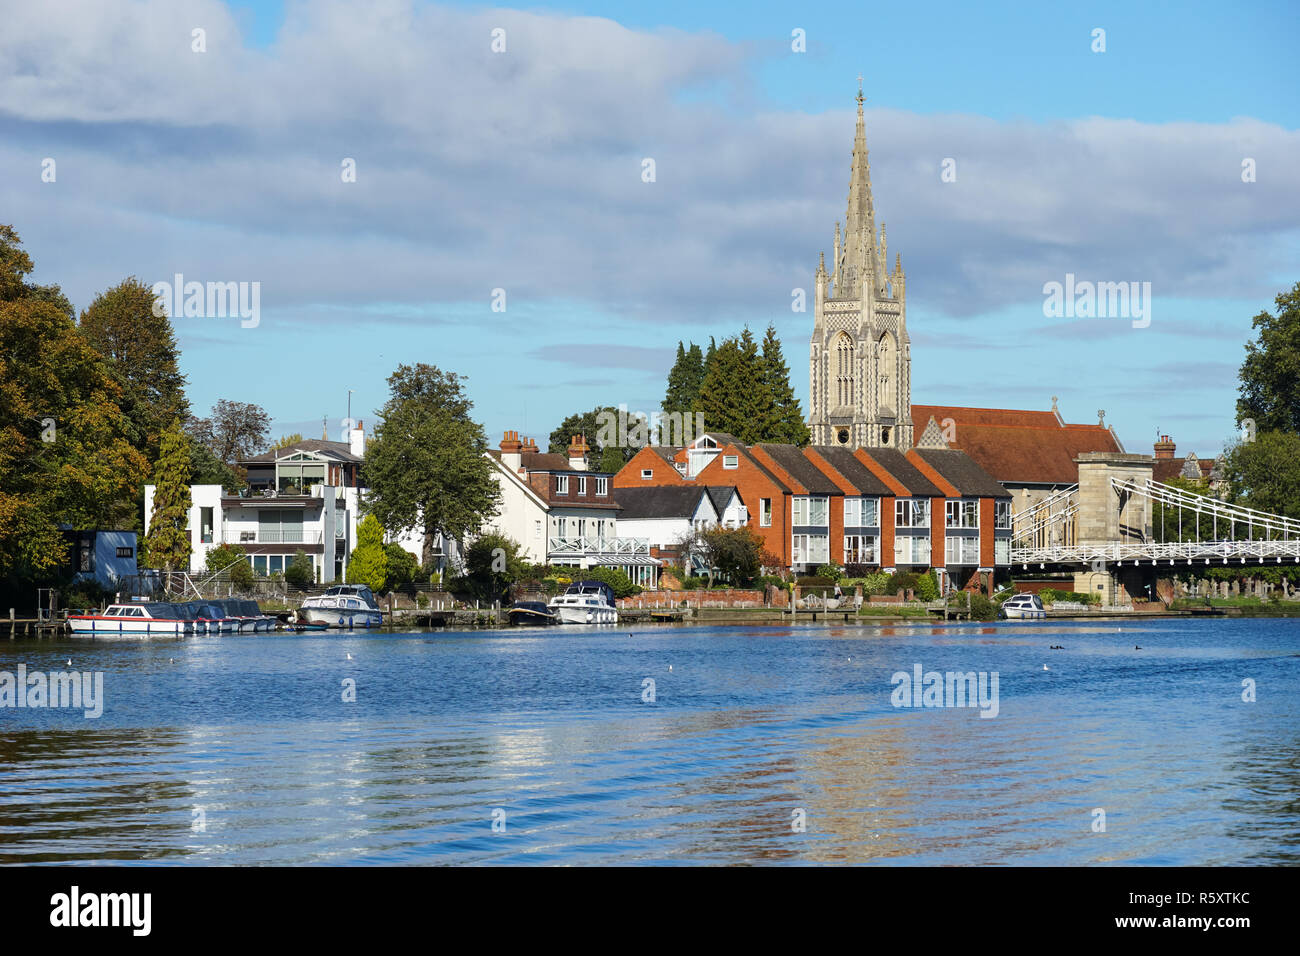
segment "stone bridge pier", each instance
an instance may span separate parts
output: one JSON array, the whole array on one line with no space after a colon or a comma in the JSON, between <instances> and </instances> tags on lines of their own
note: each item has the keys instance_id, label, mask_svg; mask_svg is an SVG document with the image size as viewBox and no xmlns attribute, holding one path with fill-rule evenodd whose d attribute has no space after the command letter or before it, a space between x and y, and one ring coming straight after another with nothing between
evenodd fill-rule
<instances>
[{"instance_id":1,"label":"stone bridge pier","mask_svg":"<svg viewBox=\"0 0 1300 956\"><path fill-rule=\"evenodd\" d=\"M1111 479L1130 480L1140 485L1153 478L1154 457L1146 455L1104 452L1080 453L1076 460L1079 478L1076 500L1076 544L1096 547L1103 552L1114 544L1142 544L1151 540L1153 527L1150 499L1115 489ZM1124 604L1135 596L1144 596L1147 588L1154 580L1154 568L1148 569L1130 564L1118 567L1111 561L1097 560L1087 569L1075 572L1075 591L1101 594L1104 604Z\"/></svg>"}]
</instances>

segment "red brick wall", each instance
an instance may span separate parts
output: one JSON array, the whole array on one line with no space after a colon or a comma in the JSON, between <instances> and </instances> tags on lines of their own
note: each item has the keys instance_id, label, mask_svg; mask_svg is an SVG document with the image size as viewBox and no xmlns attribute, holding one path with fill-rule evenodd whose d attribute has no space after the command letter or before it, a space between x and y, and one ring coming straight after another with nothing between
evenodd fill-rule
<instances>
[{"instance_id":1,"label":"red brick wall","mask_svg":"<svg viewBox=\"0 0 1300 956\"><path fill-rule=\"evenodd\" d=\"M890 496L880 498L880 522L880 564L881 568L894 566L895 512L896 497Z\"/></svg>"},{"instance_id":2,"label":"red brick wall","mask_svg":"<svg viewBox=\"0 0 1300 956\"><path fill-rule=\"evenodd\" d=\"M672 464L667 461L654 449L648 446L642 448L612 479L613 488L620 488L684 484L685 480ZM653 479L642 479L641 471L647 469L653 471Z\"/></svg>"},{"instance_id":3,"label":"red brick wall","mask_svg":"<svg viewBox=\"0 0 1300 956\"><path fill-rule=\"evenodd\" d=\"M981 567L995 567L994 547L995 499L991 498L980 498L979 503L980 545L979 550Z\"/></svg>"},{"instance_id":4,"label":"red brick wall","mask_svg":"<svg viewBox=\"0 0 1300 956\"><path fill-rule=\"evenodd\" d=\"M779 557L787 568L791 559L790 497L776 485L745 455L732 446L727 446L697 475L696 483L703 485L735 485L749 513L748 526L763 538L766 549ZM761 498L770 498L772 502L772 525L766 528L760 526L760 502ZM738 454L738 468L724 469L723 460L727 454Z\"/></svg>"},{"instance_id":5,"label":"red brick wall","mask_svg":"<svg viewBox=\"0 0 1300 956\"><path fill-rule=\"evenodd\" d=\"M930 498L931 544L931 567L944 568L946 552L945 548L946 532L945 497Z\"/></svg>"},{"instance_id":6,"label":"red brick wall","mask_svg":"<svg viewBox=\"0 0 1300 956\"><path fill-rule=\"evenodd\" d=\"M662 607L666 609L680 607L683 601L688 601L691 607L788 607L788 592L780 588L774 588L770 590L771 604L766 604L766 596L764 590L721 589L689 591L648 591L636 596L618 599L616 603L618 607L631 609Z\"/></svg>"}]
</instances>

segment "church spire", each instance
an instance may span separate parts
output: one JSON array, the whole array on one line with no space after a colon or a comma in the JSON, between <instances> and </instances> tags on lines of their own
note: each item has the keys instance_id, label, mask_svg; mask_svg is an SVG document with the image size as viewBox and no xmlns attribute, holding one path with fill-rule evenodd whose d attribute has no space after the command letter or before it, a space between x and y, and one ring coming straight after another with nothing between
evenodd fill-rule
<instances>
[{"instance_id":1,"label":"church spire","mask_svg":"<svg viewBox=\"0 0 1300 956\"><path fill-rule=\"evenodd\" d=\"M876 245L873 202L871 189L868 148L866 144L863 105L865 98L861 89L861 77L859 77L860 88L857 97L857 121L842 254L837 272L846 285L843 293L836 289L836 297L854 297L860 295L866 275L875 273Z\"/></svg>"}]
</instances>

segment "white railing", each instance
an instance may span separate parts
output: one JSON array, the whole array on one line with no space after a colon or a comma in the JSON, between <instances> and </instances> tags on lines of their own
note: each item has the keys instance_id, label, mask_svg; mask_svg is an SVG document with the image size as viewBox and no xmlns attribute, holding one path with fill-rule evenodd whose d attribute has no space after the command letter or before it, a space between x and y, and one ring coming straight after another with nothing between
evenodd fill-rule
<instances>
[{"instance_id":1,"label":"white railing","mask_svg":"<svg viewBox=\"0 0 1300 956\"><path fill-rule=\"evenodd\" d=\"M553 536L548 539L548 556L589 555L642 556L649 557L650 552L649 538L578 536L569 536L557 537Z\"/></svg>"},{"instance_id":2,"label":"white railing","mask_svg":"<svg viewBox=\"0 0 1300 956\"><path fill-rule=\"evenodd\" d=\"M1088 564L1117 565L1145 563L1194 564L1225 563L1231 561L1243 563L1267 560L1300 560L1300 539L1281 540L1243 539L1234 541L1121 543L1113 542L1032 548L1013 548L1011 556L1012 563L1027 567L1032 564Z\"/></svg>"},{"instance_id":3,"label":"white railing","mask_svg":"<svg viewBox=\"0 0 1300 956\"><path fill-rule=\"evenodd\" d=\"M1213 526L1224 523L1223 530L1230 540L1236 537L1236 526L1246 525L1246 538L1254 538L1257 530L1267 537L1279 534L1283 539L1294 537L1300 538L1300 520L1231 504L1214 497L1197 495L1182 489L1151 480L1139 481L1112 477L1111 482L1115 490L1140 496L1159 503L1210 518ZM1212 537L1218 537L1213 532L1221 529L1212 526Z\"/></svg>"},{"instance_id":4,"label":"white railing","mask_svg":"<svg viewBox=\"0 0 1300 956\"><path fill-rule=\"evenodd\" d=\"M234 530L226 529L221 536L221 543L232 544L323 544L323 532L317 531L308 532L280 529L252 530Z\"/></svg>"},{"instance_id":5,"label":"white railing","mask_svg":"<svg viewBox=\"0 0 1300 956\"><path fill-rule=\"evenodd\" d=\"M1053 529L1059 529L1058 543L1065 544L1072 535L1074 517L1078 510L1077 499L1078 484L1075 484L1052 494L1027 509L1012 516L1013 542L1025 548L1050 541Z\"/></svg>"}]
</instances>

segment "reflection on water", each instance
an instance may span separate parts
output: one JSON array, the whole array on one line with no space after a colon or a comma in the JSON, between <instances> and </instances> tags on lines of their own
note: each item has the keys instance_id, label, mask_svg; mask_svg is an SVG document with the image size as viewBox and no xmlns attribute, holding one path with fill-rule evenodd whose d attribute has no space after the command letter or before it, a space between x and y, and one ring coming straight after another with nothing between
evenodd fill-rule
<instances>
[{"instance_id":1,"label":"reflection on water","mask_svg":"<svg viewBox=\"0 0 1300 956\"><path fill-rule=\"evenodd\" d=\"M594 863L1163 864L1294 863L1300 860L1300 706L1296 701L1300 635L1293 621L1147 621L1138 626L1061 625L716 628L232 638L156 642L14 641L0 643L0 669L104 671L106 704L99 721L60 710L0 709L0 862L413 863ZM980 720L977 709L892 708L890 675L920 663L925 670L1000 672L1000 715ZM1094 807L1106 810L1106 833L1092 832ZM341 700L344 679L356 681L356 703ZM1245 679L1255 681L1257 701L1241 700ZM641 700L646 677L655 680L655 702ZM505 811L504 833L492 829L493 810Z\"/></svg>"}]
</instances>

